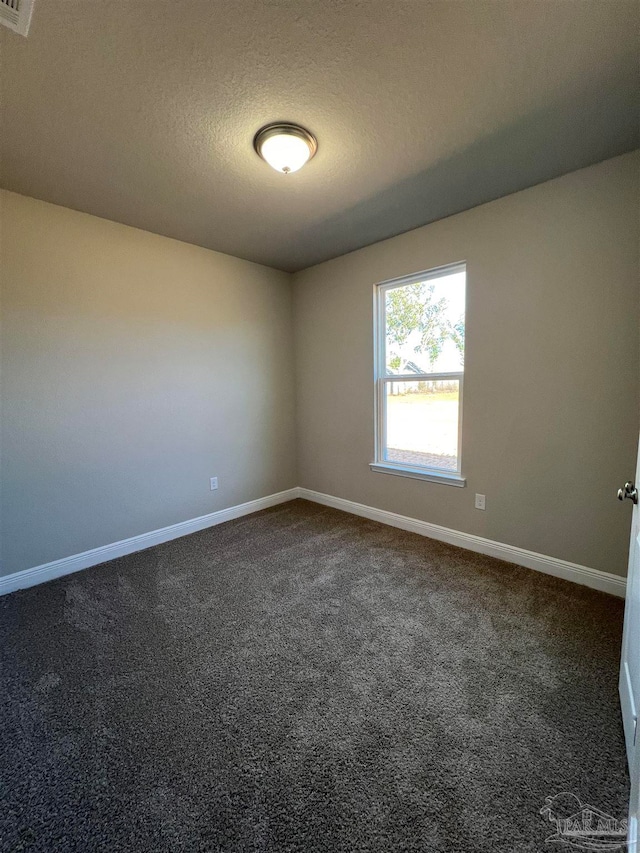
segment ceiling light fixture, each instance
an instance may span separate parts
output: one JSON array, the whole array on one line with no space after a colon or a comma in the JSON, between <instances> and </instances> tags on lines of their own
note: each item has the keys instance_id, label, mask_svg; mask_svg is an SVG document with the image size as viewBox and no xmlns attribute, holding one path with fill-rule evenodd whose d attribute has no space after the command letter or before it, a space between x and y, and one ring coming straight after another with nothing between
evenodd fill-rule
<instances>
[{"instance_id":1,"label":"ceiling light fixture","mask_svg":"<svg viewBox=\"0 0 640 853\"><path fill-rule=\"evenodd\" d=\"M314 156L317 150L317 141L313 135L301 126L287 123L274 123L261 128L254 137L254 147L259 156L277 171L287 174L299 170L309 160Z\"/></svg>"}]
</instances>

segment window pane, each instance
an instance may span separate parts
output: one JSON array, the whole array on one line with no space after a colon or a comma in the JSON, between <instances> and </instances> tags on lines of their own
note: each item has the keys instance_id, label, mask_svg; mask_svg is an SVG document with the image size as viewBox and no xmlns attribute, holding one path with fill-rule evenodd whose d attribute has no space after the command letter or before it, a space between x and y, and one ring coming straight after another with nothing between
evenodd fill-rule
<instances>
[{"instance_id":1,"label":"window pane","mask_svg":"<svg viewBox=\"0 0 640 853\"><path fill-rule=\"evenodd\" d=\"M445 381L417 382L407 381L385 382L386 436L385 460L409 466L419 466L450 471L458 471L459 379Z\"/></svg>"},{"instance_id":2,"label":"window pane","mask_svg":"<svg viewBox=\"0 0 640 853\"><path fill-rule=\"evenodd\" d=\"M465 300L465 270L458 270L424 281L385 290L385 322L386 326L385 363L387 374L459 372L463 370L464 356Z\"/></svg>"}]
</instances>

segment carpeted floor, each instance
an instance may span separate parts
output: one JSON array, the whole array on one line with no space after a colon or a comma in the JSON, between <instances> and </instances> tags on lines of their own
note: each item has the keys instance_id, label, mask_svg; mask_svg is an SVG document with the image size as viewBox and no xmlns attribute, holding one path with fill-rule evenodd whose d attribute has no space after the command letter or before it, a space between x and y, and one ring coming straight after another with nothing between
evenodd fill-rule
<instances>
[{"instance_id":1,"label":"carpeted floor","mask_svg":"<svg viewBox=\"0 0 640 853\"><path fill-rule=\"evenodd\" d=\"M626 815L627 781L616 684L623 603L606 595L307 502L296 501L1 599L0 847L1 851L154 851L305 851L539 853L555 828L539 813L547 797L565 791L620 818Z\"/></svg>"}]
</instances>

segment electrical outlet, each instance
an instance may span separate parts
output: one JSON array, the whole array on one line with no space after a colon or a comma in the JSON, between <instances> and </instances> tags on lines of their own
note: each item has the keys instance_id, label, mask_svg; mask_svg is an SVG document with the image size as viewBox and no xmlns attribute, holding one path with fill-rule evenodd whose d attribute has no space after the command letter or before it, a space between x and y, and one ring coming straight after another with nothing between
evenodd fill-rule
<instances>
[{"instance_id":1,"label":"electrical outlet","mask_svg":"<svg viewBox=\"0 0 640 853\"><path fill-rule=\"evenodd\" d=\"M483 494L479 494L475 493L475 508L479 510L486 510L486 496Z\"/></svg>"},{"instance_id":2,"label":"electrical outlet","mask_svg":"<svg viewBox=\"0 0 640 853\"><path fill-rule=\"evenodd\" d=\"M211 477L210 480L210 490L217 490L218 488L218 478L216 477Z\"/></svg>"}]
</instances>

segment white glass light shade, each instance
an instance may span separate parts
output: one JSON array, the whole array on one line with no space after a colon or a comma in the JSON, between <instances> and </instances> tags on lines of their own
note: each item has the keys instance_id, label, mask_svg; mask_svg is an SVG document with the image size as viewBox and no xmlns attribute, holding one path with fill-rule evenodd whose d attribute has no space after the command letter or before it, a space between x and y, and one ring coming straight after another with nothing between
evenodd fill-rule
<instances>
[{"instance_id":1,"label":"white glass light shade","mask_svg":"<svg viewBox=\"0 0 640 853\"><path fill-rule=\"evenodd\" d=\"M300 127L293 125L271 125L259 130L254 140L254 146L257 152L272 168L285 174L299 170L315 153L317 149L316 139L307 131Z\"/></svg>"},{"instance_id":2,"label":"white glass light shade","mask_svg":"<svg viewBox=\"0 0 640 853\"><path fill-rule=\"evenodd\" d=\"M275 169L284 173L295 172L306 163L310 156L310 151L306 142L298 137L284 134L277 134L266 139L261 146L262 157Z\"/></svg>"}]
</instances>

